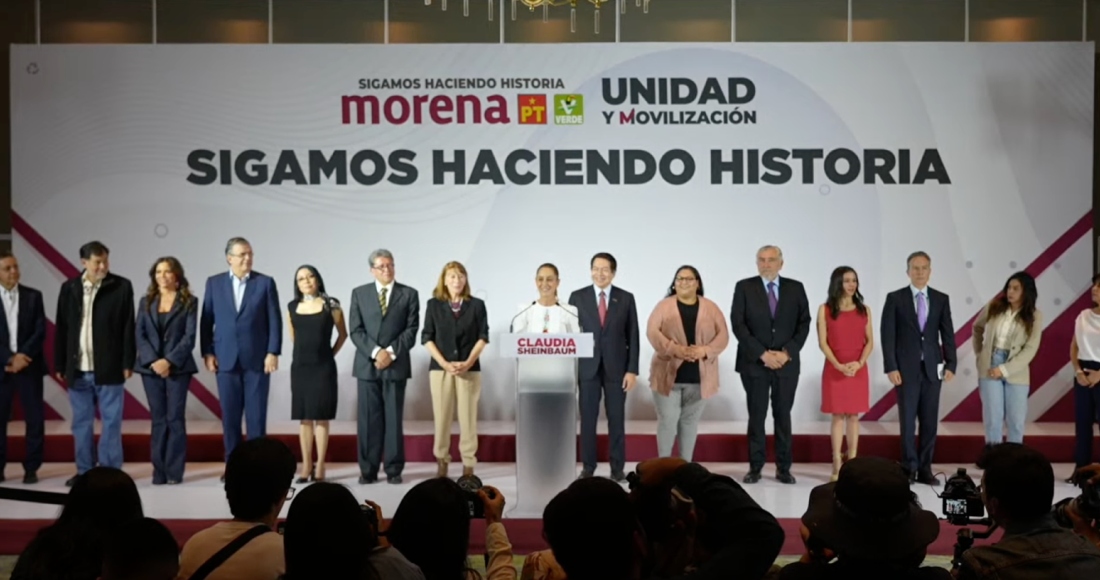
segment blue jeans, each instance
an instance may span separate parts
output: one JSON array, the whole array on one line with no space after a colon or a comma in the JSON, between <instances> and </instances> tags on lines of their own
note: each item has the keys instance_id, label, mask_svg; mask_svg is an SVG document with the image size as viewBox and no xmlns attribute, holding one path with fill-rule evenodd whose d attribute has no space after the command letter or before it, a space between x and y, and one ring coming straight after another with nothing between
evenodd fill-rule
<instances>
[{"instance_id":1,"label":"blue jeans","mask_svg":"<svg viewBox=\"0 0 1100 580\"><path fill-rule=\"evenodd\" d=\"M124 388L122 384L104 385L95 384L95 373L80 373L69 387L68 392L73 413L72 428L74 439L76 462L78 474L82 474L98 465L121 469L123 462L121 427L123 412ZM94 425L97 403L102 422L102 427L98 447L98 460L95 446Z\"/></svg>"},{"instance_id":2,"label":"blue jeans","mask_svg":"<svg viewBox=\"0 0 1100 580\"><path fill-rule=\"evenodd\" d=\"M1001 444L1006 422L1008 430L1007 441L1011 443L1022 443L1027 412L1028 399L1030 390L1029 386L1010 383L1004 379L994 379L982 376L979 383L979 389L982 405L986 444L992 445ZM1005 363L1008 358L1008 351L1003 349L994 349L992 355L991 368L995 368Z\"/></svg>"}]
</instances>

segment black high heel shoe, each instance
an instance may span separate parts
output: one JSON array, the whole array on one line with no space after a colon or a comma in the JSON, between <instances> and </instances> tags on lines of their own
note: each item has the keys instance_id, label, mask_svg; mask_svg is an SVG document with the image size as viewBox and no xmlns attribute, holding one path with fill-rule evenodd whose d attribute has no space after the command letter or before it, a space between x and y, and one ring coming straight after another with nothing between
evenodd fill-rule
<instances>
[{"instance_id":1,"label":"black high heel shoe","mask_svg":"<svg viewBox=\"0 0 1100 580\"><path fill-rule=\"evenodd\" d=\"M314 480L314 471L311 467L310 473L308 477L300 477L295 480L295 483L300 484L307 483Z\"/></svg>"}]
</instances>

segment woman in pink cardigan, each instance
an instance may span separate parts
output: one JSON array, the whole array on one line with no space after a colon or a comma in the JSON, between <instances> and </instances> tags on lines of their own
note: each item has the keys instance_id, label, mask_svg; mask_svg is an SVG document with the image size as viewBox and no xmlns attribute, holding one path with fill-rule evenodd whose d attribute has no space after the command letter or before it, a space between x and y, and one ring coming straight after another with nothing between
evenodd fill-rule
<instances>
[{"instance_id":1,"label":"woman in pink cardigan","mask_svg":"<svg viewBox=\"0 0 1100 580\"><path fill-rule=\"evenodd\" d=\"M658 452L661 457L671 456L674 441L679 437L680 457L691 462L699 421L707 399L718 391L718 357L729 345L729 334L724 314L714 302L705 298L701 278L695 267L683 265L677 272L667 298L658 303L648 321L647 336L655 351L651 362L650 381L658 417Z\"/></svg>"}]
</instances>

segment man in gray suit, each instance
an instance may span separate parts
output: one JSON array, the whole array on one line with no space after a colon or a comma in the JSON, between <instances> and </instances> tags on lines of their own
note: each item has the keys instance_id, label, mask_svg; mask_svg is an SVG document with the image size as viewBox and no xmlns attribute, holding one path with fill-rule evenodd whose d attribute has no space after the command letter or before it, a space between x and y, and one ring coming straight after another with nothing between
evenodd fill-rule
<instances>
[{"instance_id":1,"label":"man in gray suit","mask_svg":"<svg viewBox=\"0 0 1100 580\"><path fill-rule=\"evenodd\" d=\"M419 326L419 298L416 289L395 282L394 259L389 250L379 249L370 254L371 269L376 282L357 287L352 294L348 323L352 340L356 347L353 375L358 379L358 460L360 471L359 484L377 483L377 472L383 457L389 484L402 483L401 473L405 463L402 421L406 382L411 376L410 351L416 343Z\"/></svg>"}]
</instances>

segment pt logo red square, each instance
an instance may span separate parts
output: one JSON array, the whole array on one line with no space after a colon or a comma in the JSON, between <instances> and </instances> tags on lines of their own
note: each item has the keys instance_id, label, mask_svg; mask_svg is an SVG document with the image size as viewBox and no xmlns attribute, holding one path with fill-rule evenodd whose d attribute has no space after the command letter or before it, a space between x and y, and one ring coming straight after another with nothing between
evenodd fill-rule
<instances>
[{"instance_id":1,"label":"pt logo red square","mask_svg":"<svg viewBox=\"0 0 1100 580\"><path fill-rule=\"evenodd\" d=\"M546 95L540 95L523 94L518 95L519 105L519 124L547 124L547 99Z\"/></svg>"}]
</instances>

